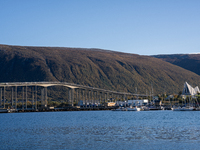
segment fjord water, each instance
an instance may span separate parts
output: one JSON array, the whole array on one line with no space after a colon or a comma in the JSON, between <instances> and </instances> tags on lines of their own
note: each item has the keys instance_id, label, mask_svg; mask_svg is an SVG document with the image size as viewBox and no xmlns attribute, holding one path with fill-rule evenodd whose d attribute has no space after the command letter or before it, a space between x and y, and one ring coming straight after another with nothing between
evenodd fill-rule
<instances>
[{"instance_id":1,"label":"fjord water","mask_svg":"<svg viewBox=\"0 0 200 150\"><path fill-rule=\"evenodd\" d=\"M22 113L10 113L0 114L0 149L199 149L200 145L200 111L184 112L162 111L152 111L130 112L104 111L75 111L73 112L68 111L64 112L44 112Z\"/></svg>"}]
</instances>

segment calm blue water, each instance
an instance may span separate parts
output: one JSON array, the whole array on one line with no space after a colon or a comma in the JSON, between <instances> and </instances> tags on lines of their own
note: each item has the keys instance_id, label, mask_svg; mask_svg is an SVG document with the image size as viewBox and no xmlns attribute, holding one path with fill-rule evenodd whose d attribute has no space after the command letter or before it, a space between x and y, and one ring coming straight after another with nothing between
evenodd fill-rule
<instances>
[{"instance_id":1,"label":"calm blue water","mask_svg":"<svg viewBox=\"0 0 200 150\"><path fill-rule=\"evenodd\" d=\"M153 149L200 149L200 111L184 112L162 111L152 111L130 112L102 111L78 111L76 112L48 112L0 114L0 149L76 149Z\"/></svg>"}]
</instances>

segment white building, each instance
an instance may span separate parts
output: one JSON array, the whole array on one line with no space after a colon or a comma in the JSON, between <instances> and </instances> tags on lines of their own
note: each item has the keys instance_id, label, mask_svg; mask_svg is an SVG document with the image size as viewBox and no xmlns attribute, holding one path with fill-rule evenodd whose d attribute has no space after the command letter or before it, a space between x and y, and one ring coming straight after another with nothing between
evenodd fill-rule
<instances>
[{"instance_id":1,"label":"white building","mask_svg":"<svg viewBox=\"0 0 200 150\"><path fill-rule=\"evenodd\" d=\"M197 86L194 88L186 82L185 81L184 88L182 94L185 95L192 95L192 96L197 94L200 93L198 86Z\"/></svg>"},{"instance_id":2,"label":"white building","mask_svg":"<svg viewBox=\"0 0 200 150\"><path fill-rule=\"evenodd\" d=\"M148 103L148 99L144 99L142 100L128 100L128 105L137 106L147 105Z\"/></svg>"}]
</instances>

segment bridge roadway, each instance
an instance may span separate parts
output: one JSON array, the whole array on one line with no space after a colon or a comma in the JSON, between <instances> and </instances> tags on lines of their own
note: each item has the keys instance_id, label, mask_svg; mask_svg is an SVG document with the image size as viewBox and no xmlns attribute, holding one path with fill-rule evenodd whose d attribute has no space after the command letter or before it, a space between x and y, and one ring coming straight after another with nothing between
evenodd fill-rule
<instances>
[{"instance_id":1,"label":"bridge roadway","mask_svg":"<svg viewBox=\"0 0 200 150\"><path fill-rule=\"evenodd\" d=\"M27 87L32 87L32 109L38 110L37 101L37 87L41 87L41 107L39 108L47 108L47 101L48 103L47 96L47 87L54 86L63 86L68 88L69 89L68 98L68 103L70 103L72 107L74 103L79 103L81 98L80 94L81 96L82 94L82 101L83 99L86 105L89 102L94 104L95 103L99 103L103 101L105 104L105 100L109 98L111 93L112 98L113 100L114 95L119 99L120 96L123 96L123 100L125 100L126 96L141 96L145 97L148 95L141 94L137 94L124 92L120 92L114 91L98 88L87 86L72 83L62 82L8 82L6 83L0 83L0 107L2 107L2 88L3 90L3 108L5 108L6 98L6 88L8 87L12 87L12 94L11 106L16 108L15 109L17 110L18 95L17 92L18 87L22 87L22 98L21 96L22 102L22 110L24 109L28 109L27 106ZM15 88L15 101L13 97L14 92L13 88ZM76 102L74 99L74 95L76 95ZM25 98L24 95L24 87L25 89ZM15 107L14 104L14 100L15 102ZM25 100L25 104L24 106L24 102ZM103 97L104 94L104 99Z\"/></svg>"}]
</instances>

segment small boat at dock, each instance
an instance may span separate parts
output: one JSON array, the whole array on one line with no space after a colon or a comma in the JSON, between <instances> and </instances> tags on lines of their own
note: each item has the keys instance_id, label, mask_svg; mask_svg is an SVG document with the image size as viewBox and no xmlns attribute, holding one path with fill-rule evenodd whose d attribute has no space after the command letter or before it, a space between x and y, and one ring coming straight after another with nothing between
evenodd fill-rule
<instances>
[{"instance_id":1,"label":"small boat at dock","mask_svg":"<svg viewBox=\"0 0 200 150\"><path fill-rule=\"evenodd\" d=\"M143 106L138 106L136 107L137 111L149 111L150 110L149 107Z\"/></svg>"},{"instance_id":2,"label":"small boat at dock","mask_svg":"<svg viewBox=\"0 0 200 150\"><path fill-rule=\"evenodd\" d=\"M131 107L127 107L126 110L127 111L136 111L138 110L134 107L130 106Z\"/></svg>"},{"instance_id":3,"label":"small boat at dock","mask_svg":"<svg viewBox=\"0 0 200 150\"><path fill-rule=\"evenodd\" d=\"M196 109L193 107L182 107L178 106L180 107L176 107L170 108L174 111L192 111Z\"/></svg>"},{"instance_id":4,"label":"small boat at dock","mask_svg":"<svg viewBox=\"0 0 200 150\"><path fill-rule=\"evenodd\" d=\"M8 113L9 112L8 109L0 109L0 113Z\"/></svg>"}]
</instances>

